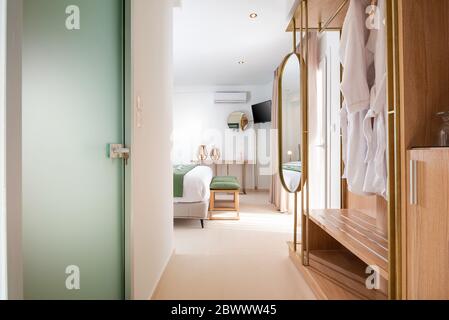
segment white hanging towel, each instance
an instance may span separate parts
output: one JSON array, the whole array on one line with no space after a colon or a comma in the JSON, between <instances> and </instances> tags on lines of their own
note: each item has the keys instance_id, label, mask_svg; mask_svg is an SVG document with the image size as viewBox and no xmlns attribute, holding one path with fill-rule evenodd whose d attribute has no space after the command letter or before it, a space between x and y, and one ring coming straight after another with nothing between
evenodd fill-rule
<instances>
[{"instance_id":1,"label":"white hanging towel","mask_svg":"<svg viewBox=\"0 0 449 320\"><path fill-rule=\"evenodd\" d=\"M387 137L386 128L387 106L386 101L387 97L386 92L386 69L386 44L385 11L385 0L379 0L377 7L373 7L374 11L369 24L371 28L367 49L374 54L375 84L371 90L370 108L364 120L363 127L364 135L367 141L368 149L366 160L367 166L367 172L363 190L368 193L375 193L385 197L387 196L387 184L386 143Z\"/></svg>"},{"instance_id":2,"label":"white hanging towel","mask_svg":"<svg viewBox=\"0 0 449 320\"><path fill-rule=\"evenodd\" d=\"M344 147L343 154L343 160L345 164L345 171L344 176L347 180L348 190L353 193L361 195L367 195L363 190L363 184L365 180L367 170L367 166L364 160L366 156L367 148L366 140L363 135L363 122L368 110L366 110L350 113L345 105L341 111L342 138Z\"/></svg>"},{"instance_id":3,"label":"white hanging towel","mask_svg":"<svg viewBox=\"0 0 449 320\"><path fill-rule=\"evenodd\" d=\"M349 192L361 195L366 195L363 189L367 170L366 156L367 152L367 144L363 132L363 123L369 108L371 95L370 97L369 65L373 63L371 56L366 49L366 45L369 34L365 24L367 15L365 13L366 9L369 4L369 0L351 0L349 6L343 27L341 41L340 54L341 62L344 68L342 79L341 88L345 101L341 112L343 143L343 160L345 163L345 174L344 176L347 180Z\"/></svg>"}]
</instances>

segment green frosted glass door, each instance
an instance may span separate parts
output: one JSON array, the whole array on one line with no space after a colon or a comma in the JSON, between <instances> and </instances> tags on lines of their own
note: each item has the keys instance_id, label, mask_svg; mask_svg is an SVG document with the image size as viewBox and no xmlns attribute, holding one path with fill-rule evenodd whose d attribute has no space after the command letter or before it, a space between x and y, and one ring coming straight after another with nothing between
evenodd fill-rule
<instances>
[{"instance_id":1,"label":"green frosted glass door","mask_svg":"<svg viewBox=\"0 0 449 320\"><path fill-rule=\"evenodd\" d=\"M24 292L26 299L123 299L124 293L124 160L110 160L106 148L109 143L124 143L124 95L123 44L124 6L122 0L24 0L23 69L23 182Z\"/></svg>"}]
</instances>

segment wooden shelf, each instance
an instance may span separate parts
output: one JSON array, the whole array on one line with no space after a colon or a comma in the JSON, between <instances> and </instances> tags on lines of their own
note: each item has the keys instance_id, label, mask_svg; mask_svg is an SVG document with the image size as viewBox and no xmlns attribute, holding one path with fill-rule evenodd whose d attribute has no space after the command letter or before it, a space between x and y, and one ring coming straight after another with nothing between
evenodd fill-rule
<instances>
[{"instance_id":1,"label":"wooden shelf","mask_svg":"<svg viewBox=\"0 0 449 320\"><path fill-rule=\"evenodd\" d=\"M374 265L379 267L381 276L388 280L388 241L383 234L382 231L377 228L375 219L365 214L355 210L344 210L312 210L310 213L310 219L322 229L365 263L369 265Z\"/></svg>"},{"instance_id":2,"label":"wooden shelf","mask_svg":"<svg viewBox=\"0 0 449 320\"><path fill-rule=\"evenodd\" d=\"M366 298L358 294L353 291L343 287L338 283L334 281L323 273L312 267L304 266L300 255L301 249L298 248L298 252L294 252L292 243L289 243L289 255L296 268L301 272L304 278L314 293L317 299L324 300L364 300Z\"/></svg>"},{"instance_id":3,"label":"wooden shelf","mask_svg":"<svg viewBox=\"0 0 449 320\"><path fill-rule=\"evenodd\" d=\"M369 290L366 286L366 264L348 251L346 250L316 250L310 252L310 258L309 262L311 268L332 280L332 281L348 291L365 299L372 300L387 300L386 289L386 280L382 281L381 282L380 290Z\"/></svg>"},{"instance_id":4,"label":"wooden shelf","mask_svg":"<svg viewBox=\"0 0 449 320\"><path fill-rule=\"evenodd\" d=\"M293 251L292 243L289 243L289 247L290 257L297 268L303 275L305 279L318 299L325 300L387 300L386 289L386 280L381 281L381 290L371 290L367 289L365 284L366 278L365 270L367 265L346 250L316 250L310 252L310 266L304 266L300 255L301 249L296 252Z\"/></svg>"},{"instance_id":5,"label":"wooden shelf","mask_svg":"<svg viewBox=\"0 0 449 320\"><path fill-rule=\"evenodd\" d=\"M314 29L319 29L320 23L324 24L337 10L344 1L345 0L308 0L309 14L309 28ZM348 7L349 1L343 9L327 28L330 29L341 29L345 18ZM299 23L301 15L301 7L300 5L301 1L297 1L291 15L292 18L295 17L297 21L297 29L300 25ZM286 31L291 32L293 29L293 24L291 21Z\"/></svg>"}]
</instances>

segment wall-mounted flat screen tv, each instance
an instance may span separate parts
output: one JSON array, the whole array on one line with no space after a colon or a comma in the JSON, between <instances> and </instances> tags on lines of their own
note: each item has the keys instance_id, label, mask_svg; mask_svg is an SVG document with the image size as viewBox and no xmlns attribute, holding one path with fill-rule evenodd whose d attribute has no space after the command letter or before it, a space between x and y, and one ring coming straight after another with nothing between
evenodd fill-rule
<instances>
[{"instance_id":1,"label":"wall-mounted flat screen tv","mask_svg":"<svg viewBox=\"0 0 449 320\"><path fill-rule=\"evenodd\" d=\"M253 105L252 108L254 122L255 124L260 123L264 123L271 122L271 121L272 100Z\"/></svg>"}]
</instances>

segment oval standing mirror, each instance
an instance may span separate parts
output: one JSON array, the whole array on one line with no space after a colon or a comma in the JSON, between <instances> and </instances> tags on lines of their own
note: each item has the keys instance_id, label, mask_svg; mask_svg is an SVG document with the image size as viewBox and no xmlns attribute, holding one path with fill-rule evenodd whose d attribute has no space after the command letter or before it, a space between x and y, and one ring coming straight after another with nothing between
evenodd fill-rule
<instances>
[{"instance_id":1,"label":"oval standing mirror","mask_svg":"<svg viewBox=\"0 0 449 320\"><path fill-rule=\"evenodd\" d=\"M278 103L279 111L279 165L280 177L283 185L286 190L291 193L295 193L301 191L301 182L302 168L301 164L302 126L301 91L301 81L300 70L301 58L299 54L291 53L284 60L281 66L279 81L279 99Z\"/></svg>"}]
</instances>

